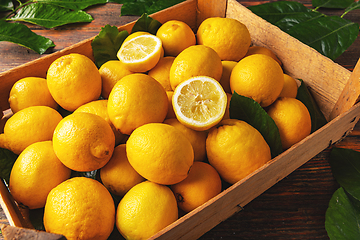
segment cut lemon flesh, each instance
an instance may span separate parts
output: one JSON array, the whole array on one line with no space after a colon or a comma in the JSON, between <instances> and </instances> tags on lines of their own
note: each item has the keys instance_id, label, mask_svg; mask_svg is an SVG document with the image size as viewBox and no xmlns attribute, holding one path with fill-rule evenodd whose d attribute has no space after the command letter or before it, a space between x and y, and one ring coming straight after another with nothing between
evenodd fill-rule
<instances>
[{"instance_id":1,"label":"cut lemon flesh","mask_svg":"<svg viewBox=\"0 0 360 240\"><path fill-rule=\"evenodd\" d=\"M161 54L162 47L162 43L160 39L154 35L148 34L145 34L138 36L124 42L120 48L117 54L118 59L131 71L136 72L145 72L151 69L156 65L160 58Z\"/></svg>"},{"instance_id":2,"label":"cut lemon flesh","mask_svg":"<svg viewBox=\"0 0 360 240\"><path fill-rule=\"evenodd\" d=\"M202 131L206 130L214 126L222 120L226 109L227 101L227 97L225 92L219 82L211 77L203 76L196 76L198 77L193 77L181 83L175 88L172 100L174 111L178 120L185 125L195 130Z\"/></svg>"}]
</instances>

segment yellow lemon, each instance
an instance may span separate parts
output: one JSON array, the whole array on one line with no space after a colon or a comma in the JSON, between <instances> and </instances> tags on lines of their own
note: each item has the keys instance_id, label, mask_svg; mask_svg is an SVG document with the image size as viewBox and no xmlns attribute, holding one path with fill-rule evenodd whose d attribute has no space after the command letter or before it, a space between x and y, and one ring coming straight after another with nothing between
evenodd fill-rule
<instances>
[{"instance_id":1,"label":"yellow lemon","mask_svg":"<svg viewBox=\"0 0 360 240\"><path fill-rule=\"evenodd\" d=\"M118 59L123 63L124 63L127 69L133 72L144 72L148 71L154 67L158 62L161 56L162 47L162 43L160 39L154 35L148 34L144 34L135 37L129 40L123 42L117 54Z\"/></svg>"},{"instance_id":2,"label":"yellow lemon","mask_svg":"<svg viewBox=\"0 0 360 240\"><path fill-rule=\"evenodd\" d=\"M220 193L222 189L222 184L221 179L217 171L210 164L203 162L195 162L190 170L188 177L182 181L176 184L170 186L176 197L178 204L179 208L186 212L189 212L200 206L206 202Z\"/></svg>"},{"instance_id":3,"label":"yellow lemon","mask_svg":"<svg viewBox=\"0 0 360 240\"><path fill-rule=\"evenodd\" d=\"M250 55L257 54L262 54L267 55L271 57L278 62L281 67L282 65L282 63L275 54L275 53L268 48L260 46L253 46L249 47L247 54L246 53L245 57Z\"/></svg>"},{"instance_id":4,"label":"yellow lemon","mask_svg":"<svg viewBox=\"0 0 360 240\"><path fill-rule=\"evenodd\" d=\"M163 44L164 51L166 56L176 56L185 49L191 46L196 44L196 39L195 34L189 26L184 22L177 20L170 20L161 25L156 34L156 36L160 38Z\"/></svg>"},{"instance_id":5,"label":"yellow lemon","mask_svg":"<svg viewBox=\"0 0 360 240\"><path fill-rule=\"evenodd\" d=\"M53 138L53 144L55 153L62 163L69 168L75 171L91 171L99 169L105 165L110 159L114 150L115 144L115 136L109 124L101 117L94 114L83 112L76 112L78 113L73 113L63 118L56 127Z\"/></svg>"},{"instance_id":6,"label":"yellow lemon","mask_svg":"<svg viewBox=\"0 0 360 240\"><path fill-rule=\"evenodd\" d=\"M207 155L210 164L215 168L225 182L232 184L244 178L263 165L271 159L271 154L270 149L260 132L244 121L233 119L225 119L216 128L212 128L209 133L206 142Z\"/></svg>"},{"instance_id":7,"label":"yellow lemon","mask_svg":"<svg viewBox=\"0 0 360 240\"><path fill-rule=\"evenodd\" d=\"M168 57L161 58L156 66L148 72L148 75L152 77L159 82L163 86L166 91L172 91L171 85L170 82L170 69L174 61L175 57L170 56L166 56Z\"/></svg>"},{"instance_id":8,"label":"yellow lemon","mask_svg":"<svg viewBox=\"0 0 360 240\"><path fill-rule=\"evenodd\" d=\"M166 91L166 92L168 99L168 111L165 119L173 118L177 118L176 117L172 103L172 99L174 92L172 91Z\"/></svg>"},{"instance_id":9,"label":"yellow lemon","mask_svg":"<svg viewBox=\"0 0 360 240\"><path fill-rule=\"evenodd\" d=\"M251 39L250 34L246 26L242 23L237 20L228 18L215 17L211 17L204 20L200 25L197 32L197 43L203 45L209 46L217 52L221 59L221 60L238 61L244 57L247 52L249 47L251 43Z\"/></svg>"},{"instance_id":10,"label":"yellow lemon","mask_svg":"<svg viewBox=\"0 0 360 240\"><path fill-rule=\"evenodd\" d=\"M73 111L80 106L88 102L98 99L101 94L101 87L102 83L99 71L94 62L86 56L76 53L73 53L59 57L50 66L47 73L47 83L50 93L58 104L63 108L69 111Z\"/></svg>"},{"instance_id":11,"label":"yellow lemon","mask_svg":"<svg viewBox=\"0 0 360 240\"><path fill-rule=\"evenodd\" d=\"M298 89L298 86L296 80L292 77L287 74L284 74L284 85L282 90L279 96L280 97L289 97L296 98Z\"/></svg>"},{"instance_id":12,"label":"yellow lemon","mask_svg":"<svg viewBox=\"0 0 360 240\"><path fill-rule=\"evenodd\" d=\"M182 132L190 142L193 148L194 152L194 161L205 161L206 159L206 144L207 132L205 131L196 131L192 129L187 127L181 123L175 118L165 119L164 123L173 126Z\"/></svg>"},{"instance_id":13,"label":"yellow lemon","mask_svg":"<svg viewBox=\"0 0 360 240\"><path fill-rule=\"evenodd\" d=\"M100 67L99 71L102 81L102 89L101 96L105 99L107 99L114 85L123 77L132 73L134 73L127 69L123 63L118 60L111 60L106 62Z\"/></svg>"},{"instance_id":14,"label":"yellow lemon","mask_svg":"<svg viewBox=\"0 0 360 240\"><path fill-rule=\"evenodd\" d=\"M148 181L146 181L138 184L129 190L119 203L116 214L116 226L120 233L127 239L147 239L172 223L178 219L178 211L176 199L169 187Z\"/></svg>"},{"instance_id":15,"label":"yellow lemon","mask_svg":"<svg viewBox=\"0 0 360 240\"><path fill-rule=\"evenodd\" d=\"M224 116L223 115L223 120L226 119L230 119L230 103L232 96L230 93L226 93L227 99L227 104Z\"/></svg>"},{"instance_id":16,"label":"yellow lemon","mask_svg":"<svg viewBox=\"0 0 360 240\"><path fill-rule=\"evenodd\" d=\"M41 208L45 206L47 196L52 189L62 182L70 178L71 170L62 164L55 154L53 148L51 141L43 141L41 142L33 143L22 152L16 160L12 168L10 176L9 187L12 197L18 202L32 209Z\"/></svg>"},{"instance_id":17,"label":"yellow lemon","mask_svg":"<svg viewBox=\"0 0 360 240\"><path fill-rule=\"evenodd\" d=\"M281 140L283 149L287 149L296 143L300 141L311 133L311 118L308 110L306 106L299 100L292 98L281 97L272 104L267 111L269 115L275 122L279 130Z\"/></svg>"},{"instance_id":18,"label":"yellow lemon","mask_svg":"<svg viewBox=\"0 0 360 240\"><path fill-rule=\"evenodd\" d=\"M46 79L38 77L26 77L19 80L15 83L11 89L9 97L9 101L10 107L13 113L15 113L24 108L31 106L48 106L52 108L57 109L58 105L50 93L48 88Z\"/></svg>"},{"instance_id":19,"label":"yellow lemon","mask_svg":"<svg viewBox=\"0 0 360 240\"><path fill-rule=\"evenodd\" d=\"M111 127L114 133L115 137L115 144L117 145L124 139L124 135L119 131L117 130L110 120L107 109L107 105L108 101L107 99L99 99L101 100L96 100L85 104L81 106L74 111L74 113L79 112L85 112L94 114L99 116L106 120Z\"/></svg>"},{"instance_id":20,"label":"yellow lemon","mask_svg":"<svg viewBox=\"0 0 360 240\"><path fill-rule=\"evenodd\" d=\"M159 82L145 74L137 73L125 76L123 79L116 84L110 94L108 101L108 113L111 121L118 130L124 134L130 135L133 130L138 127L147 123L156 122L163 122L167 114L168 108L168 98L165 90Z\"/></svg>"},{"instance_id":21,"label":"yellow lemon","mask_svg":"<svg viewBox=\"0 0 360 240\"><path fill-rule=\"evenodd\" d=\"M223 70L221 79L219 81L225 92L228 93L232 94L230 86L230 78L232 70L235 66L238 63L234 61L222 61Z\"/></svg>"},{"instance_id":22,"label":"yellow lemon","mask_svg":"<svg viewBox=\"0 0 360 240\"><path fill-rule=\"evenodd\" d=\"M195 45L187 48L180 53L175 59L170 69L170 83L173 90L182 82L192 77L197 76L208 76L213 78L219 81L222 75L222 65L221 60L217 53L211 48L203 45Z\"/></svg>"},{"instance_id":23,"label":"yellow lemon","mask_svg":"<svg viewBox=\"0 0 360 240\"><path fill-rule=\"evenodd\" d=\"M240 60L233 69L230 78L230 83L231 91L243 96L248 97L259 103L262 107L266 107L273 103L278 97L284 85L284 77L282 69L278 63L272 58L266 55L260 54L254 54Z\"/></svg>"},{"instance_id":24,"label":"yellow lemon","mask_svg":"<svg viewBox=\"0 0 360 240\"><path fill-rule=\"evenodd\" d=\"M140 174L136 172L129 162L126 153L126 144L121 144L116 147L110 160L104 167L100 169L100 177L102 182L109 191L114 194L118 196L124 196L132 187L141 182L145 180Z\"/></svg>"},{"instance_id":25,"label":"yellow lemon","mask_svg":"<svg viewBox=\"0 0 360 240\"><path fill-rule=\"evenodd\" d=\"M226 111L227 99L226 93L224 91L219 82L212 78L204 76L199 76L188 79L179 85L175 89L172 101L174 110L177 118L181 123L190 128L199 131L207 130L214 126L221 121Z\"/></svg>"},{"instance_id":26,"label":"yellow lemon","mask_svg":"<svg viewBox=\"0 0 360 240\"><path fill-rule=\"evenodd\" d=\"M84 240L86 239L107 240L114 228L115 220L115 208L113 199L111 195L103 185L94 179L83 177L74 177L63 182L51 190L47 198L44 210L44 225L47 232L64 235L69 240Z\"/></svg>"},{"instance_id":27,"label":"yellow lemon","mask_svg":"<svg viewBox=\"0 0 360 240\"><path fill-rule=\"evenodd\" d=\"M187 177L189 170L193 163L194 157L194 152L190 141L176 128L167 124L161 123L150 123L139 127L133 131L126 143L126 151L129 162L138 173L148 180L161 184L167 185L174 184L181 181Z\"/></svg>"},{"instance_id":28,"label":"yellow lemon","mask_svg":"<svg viewBox=\"0 0 360 240\"><path fill-rule=\"evenodd\" d=\"M20 154L25 148L33 143L41 141L51 140L53 136L53 132L58 124L62 119L62 116L55 110L47 106L32 106L19 111L9 118L5 124L4 129L4 133L0 135L0 147L5 148L10 150L16 154Z\"/></svg>"}]
</instances>

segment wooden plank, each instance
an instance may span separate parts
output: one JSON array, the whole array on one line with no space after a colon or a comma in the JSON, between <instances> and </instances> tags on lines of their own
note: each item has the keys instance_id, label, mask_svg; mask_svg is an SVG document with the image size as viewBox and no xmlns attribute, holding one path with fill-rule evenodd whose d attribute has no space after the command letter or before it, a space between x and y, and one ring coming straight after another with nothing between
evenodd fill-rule
<instances>
[{"instance_id":1,"label":"wooden plank","mask_svg":"<svg viewBox=\"0 0 360 240\"><path fill-rule=\"evenodd\" d=\"M226 10L227 6L227 0L198 0L197 3L197 28L201 23L201 22L207 18L212 17L225 17Z\"/></svg>"},{"instance_id":2,"label":"wooden plank","mask_svg":"<svg viewBox=\"0 0 360 240\"><path fill-rule=\"evenodd\" d=\"M334 118L342 113L346 111L355 104L358 100L360 92L360 61L359 59L350 77L341 94L332 111L330 115L330 120Z\"/></svg>"},{"instance_id":3,"label":"wooden plank","mask_svg":"<svg viewBox=\"0 0 360 240\"><path fill-rule=\"evenodd\" d=\"M249 10L234 0L228 0L228 5L226 15L227 17L237 19L246 25L250 31L253 44L270 48L284 64L283 67L285 72L294 77L305 81L325 116L329 120L331 112L341 93L350 77L351 72L344 68L340 65L335 63L330 59L318 53L317 51L285 33L275 26L254 14Z\"/></svg>"}]
</instances>

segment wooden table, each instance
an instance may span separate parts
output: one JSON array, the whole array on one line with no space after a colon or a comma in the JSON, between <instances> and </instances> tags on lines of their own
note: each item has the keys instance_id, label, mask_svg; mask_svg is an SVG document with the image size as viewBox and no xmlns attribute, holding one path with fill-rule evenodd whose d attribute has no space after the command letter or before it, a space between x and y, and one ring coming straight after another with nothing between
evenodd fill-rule
<instances>
[{"instance_id":1,"label":"wooden table","mask_svg":"<svg viewBox=\"0 0 360 240\"><path fill-rule=\"evenodd\" d=\"M244 210L236 214L220 224L200 238L204 240L216 239L329 239L324 227L325 213L331 196L339 186L333 177L328 163L330 147L319 154L251 202L245 206ZM46 54L57 51L83 40L97 35L102 27L107 24L119 26L139 18L132 16L119 17L122 5L109 3L104 5L89 8L85 10L94 17L94 21L87 24L73 24L49 30L28 24L36 33L52 39L57 46L50 50ZM42 56L34 52L18 45L6 42L0 42L0 72L2 72ZM352 71L360 55L360 37L342 56L334 61ZM358 123L352 133L336 146L360 150L360 123ZM360 23L360 9L346 15L346 18L354 22ZM246 6L269 2L264 0L238 0ZM340 16L343 11L339 10L320 10L329 15L336 15ZM0 214L0 223L7 223L4 213L1 209ZM296 0L307 6L311 8L311 0ZM0 239L4 239L1 235Z\"/></svg>"}]
</instances>

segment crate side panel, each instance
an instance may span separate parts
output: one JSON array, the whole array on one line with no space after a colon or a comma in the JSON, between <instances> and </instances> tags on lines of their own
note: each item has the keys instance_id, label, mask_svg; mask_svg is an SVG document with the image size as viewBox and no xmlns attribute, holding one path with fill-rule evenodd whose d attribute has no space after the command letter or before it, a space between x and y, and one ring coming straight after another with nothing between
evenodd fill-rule
<instances>
[{"instance_id":1,"label":"crate side panel","mask_svg":"<svg viewBox=\"0 0 360 240\"><path fill-rule=\"evenodd\" d=\"M284 72L296 78L304 80L304 81L310 89L326 118L328 119L331 112L351 74L352 73L340 65L335 63L330 59L322 55L312 48L304 44L282 31L277 27L269 23L251 12L251 11L234 0L228 0L228 5L226 15L227 17L237 19L247 26L251 34L253 44L270 48L279 58L283 63Z\"/></svg>"},{"instance_id":2,"label":"crate side panel","mask_svg":"<svg viewBox=\"0 0 360 240\"><path fill-rule=\"evenodd\" d=\"M341 115L317 131L301 141L282 154L272 160L242 180L234 184L214 198L193 211L189 213L155 235L152 239L196 239L232 215L272 186L284 178L330 145L339 141L351 131L360 118L360 103L351 108L349 111Z\"/></svg>"}]
</instances>

